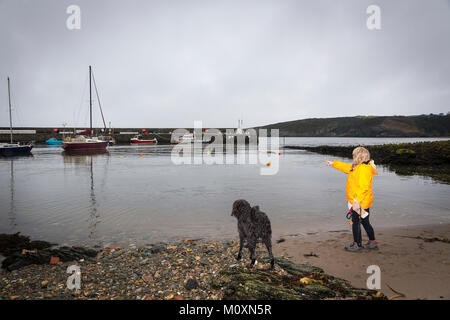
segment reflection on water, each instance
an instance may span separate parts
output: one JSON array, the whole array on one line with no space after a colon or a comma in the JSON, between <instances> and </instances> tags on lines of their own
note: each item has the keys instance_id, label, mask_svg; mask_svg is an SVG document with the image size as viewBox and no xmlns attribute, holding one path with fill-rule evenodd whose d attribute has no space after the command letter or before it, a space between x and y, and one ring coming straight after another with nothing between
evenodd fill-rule
<instances>
[{"instance_id":1,"label":"reflection on water","mask_svg":"<svg viewBox=\"0 0 450 320\"><path fill-rule=\"evenodd\" d=\"M324 165L327 156L295 150L284 150L280 157L279 173L273 176L263 176L259 174L260 165L174 165L171 161L171 146L116 146L101 154L73 154L62 153L60 148L34 148L34 157L20 157L0 160L0 232L21 232L32 237L60 243L118 244L135 243L144 243L181 237L236 237L236 220L230 217L232 201L241 198L247 199L253 204L257 204L270 216L275 236L313 231L342 229L347 227L345 196L345 175ZM374 181L375 203L372 218L375 227L450 222L450 201L448 197L450 186L436 183L420 177L400 177L381 167Z\"/></svg>"},{"instance_id":2,"label":"reflection on water","mask_svg":"<svg viewBox=\"0 0 450 320\"><path fill-rule=\"evenodd\" d=\"M14 192L15 194L14 187L14 162L11 158L10 163L10 196L11 194L10 201L10 207L8 213L9 221L9 225L11 230L14 230L16 225L15 221L15 217L16 211L14 205L15 201L14 200Z\"/></svg>"},{"instance_id":3,"label":"reflection on water","mask_svg":"<svg viewBox=\"0 0 450 320\"><path fill-rule=\"evenodd\" d=\"M97 231L97 227L100 222L100 214L98 208L99 206L96 199L95 191L94 174L93 161L94 157L101 155L108 155L108 151L89 150L87 151L76 151L68 152L66 151L62 152L65 168L71 167L75 169L80 168L88 168L90 178L89 181L89 188L90 192L87 223L89 234L89 242L94 243L101 244ZM109 157L106 157L104 168L102 173L103 179L101 186L103 186L107 176L109 164Z\"/></svg>"}]
</instances>

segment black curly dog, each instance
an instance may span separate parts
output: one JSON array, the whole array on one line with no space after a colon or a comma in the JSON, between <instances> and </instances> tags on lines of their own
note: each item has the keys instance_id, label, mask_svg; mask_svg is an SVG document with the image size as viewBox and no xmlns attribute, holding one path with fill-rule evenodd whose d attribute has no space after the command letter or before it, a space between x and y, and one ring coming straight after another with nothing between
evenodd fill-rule
<instances>
[{"instance_id":1,"label":"black curly dog","mask_svg":"<svg viewBox=\"0 0 450 320\"><path fill-rule=\"evenodd\" d=\"M231 216L237 217L238 223L238 229L240 241L240 246L237 260L240 260L242 256L242 251L245 239L247 242L247 246L251 255L251 266L253 266L256 260L255 253L255 249L258 241L260 238L267 248L271 261L271 269L274 269L274 258L272 252L272 246L271 239L272 233L270 220L266 214L259 210L259 206L250 207L250 203L242 199L234 201Z\"/></svg>"}]
</instances>

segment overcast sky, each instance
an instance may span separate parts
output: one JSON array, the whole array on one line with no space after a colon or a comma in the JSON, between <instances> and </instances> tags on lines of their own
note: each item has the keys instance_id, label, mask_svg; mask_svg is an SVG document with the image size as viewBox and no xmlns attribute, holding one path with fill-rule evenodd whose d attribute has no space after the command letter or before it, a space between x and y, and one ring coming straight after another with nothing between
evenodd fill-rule
<instances>
[{"instance_id":1,"label":"overcast sky","mask_svg":"<svg viewBox=\"0 0 450 320\"><path fill-rule=\"evenodd\" d=\"M71 125L88 126L88 64L92 65L106 119L114 127L193 127L193 120L202 120L205 127L235 127L239 118L244 118L244 127L305 118L320 117L437 113L450 111L450 0L362 1L238 0L162 0L158 1L116 0L65 1L61 0L0 0L0 126L9 126L6 76L11 77L14 123L18 126L60 126L64 121ZM81 7L81 30L70 30L66 27L67 7L73 3ZM381 30L368 30L366 7L376 3L381 9ZM101 125L100 114L96 106L93 123Z\"/></svg>"}]
</instances>

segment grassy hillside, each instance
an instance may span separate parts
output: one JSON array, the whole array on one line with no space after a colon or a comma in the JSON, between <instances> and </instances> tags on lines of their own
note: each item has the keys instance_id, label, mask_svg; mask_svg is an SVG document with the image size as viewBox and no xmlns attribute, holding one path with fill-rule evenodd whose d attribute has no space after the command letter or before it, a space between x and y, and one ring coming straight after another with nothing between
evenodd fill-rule
<instances>
[{"instance_id":1,"label":"grassy hillside","mask_svg":"<svg viewBox=\"0 0 450 320\"><path fill-rule=\"evenodd\" d=\"M280 136L303 137L446 137L450 136L450 115L420 115L418 116L365 116L330 118L317 118L298 120L278 123L265 126L258 128L273 129L280 129Z\"/></svg>"}]
</instances>

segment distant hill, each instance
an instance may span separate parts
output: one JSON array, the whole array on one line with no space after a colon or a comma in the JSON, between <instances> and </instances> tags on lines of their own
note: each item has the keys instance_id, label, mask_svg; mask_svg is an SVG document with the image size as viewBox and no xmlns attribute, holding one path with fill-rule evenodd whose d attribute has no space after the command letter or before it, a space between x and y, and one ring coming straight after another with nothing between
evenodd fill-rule
<instances>
[{"instance_id":1,"label":"distant hill","mask_svg":"<svg viewBox=\"0 0 450 320\"><path fill-rule=\"evenodd\" d=\"M315 118L299 120L277 123L255 128L276 129L280 129L280 136L305 137L450 137L450 115L442 115L395 116L364 116L329 118Z\"/></svg>"}]
</instances>

